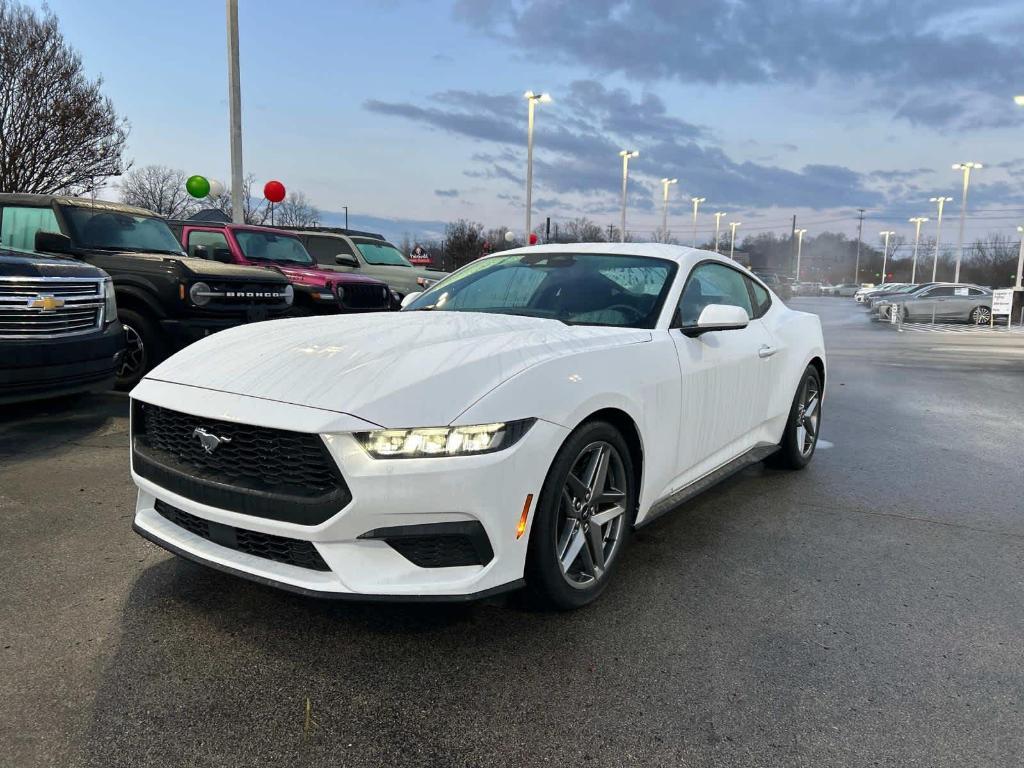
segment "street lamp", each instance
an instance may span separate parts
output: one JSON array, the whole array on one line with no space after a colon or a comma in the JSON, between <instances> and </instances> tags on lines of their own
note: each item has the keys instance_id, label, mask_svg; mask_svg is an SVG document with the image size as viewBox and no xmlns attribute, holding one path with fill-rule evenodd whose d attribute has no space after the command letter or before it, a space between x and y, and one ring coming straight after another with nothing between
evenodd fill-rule
<instances>
[{"instance_id":1,"label":"street lamp","mask_svg":"<svg viewBox=\"0 0 1024 768\"><path fill-rule=\"evenodd\" d=\"M741 222L728 222L731 229L730 259L735 260L734 255L734 250L736 235L736 229L741 226Z\"/></svg>"},{"instance_id":2,"label":"street lamp","mask_svg":"<svg viewBox=\"0 0 1024 768\"><path fill-rule=\"evenodd\" d=\"M1014 97L1014 102L1019 106L1020 106L1024 107L1024 95L1018 95Z\"/></svg>"},{"instance_id":3,"label":"street lamp","mask_svg":"<svg viewBox=\"0 0 1024 768\"><path fill-rule=\"evenodd\" d=\"M968 190L971 171L974 169L979 169L983 168L982 164L974 162L965 162L953 164L952 169L963 171L962 206L961 204L958 246L956 257L956 265L955 269L954 282L959 282L960 270L963 252L964 230Z\"/></svg>"},{"instance_id":4,"label":"street lamp","mask_svg":"<svg viewBox=\"0 0 1024 768\"><path fill-rule=\"evenodd\" d=\"M546 93L536 94L532 91L527 91L524 95L528 102L528 131L526 197L525 239L528 244L531 231L532 195L533 153L534 111L537 103L547 103L551 101L550 95Z\"/></svg>"},{"instance_id":5,"label":"street lamp","mask_svg":"<svg viewBox=\"0 0 1024 768\"><path fill-rule=\"evenodd\" d=\"M725 212L714 212L715 220L715 242L714 247L715 253L719 253L719 246L720 224L721 218L728 214Z\"/></svg>"},{"instance_id":6,"label":"street lamp","mask_svg":"<svg viewBox=\"0 0 1024 768\"><path fill-rule=\"evenodd\" d=\"M638 150L622 150L619 154L622 159L622 205L620 229L620 241L625 243L626 231L627 186L628 182L628 163L630 159L639 156Z\"/></svg>"},{"instance_id":7,"label":"street lamp","mask_svg":"<svg viewBox=\"0 0 1024 768\"><path fill-rule=\"evenodd\" d=\"M935 251L933 261L933 265L932 282L936 282L937 268L937 260L939 253L940 242L943 211L945 203L952 201L953 197L933 197L929 199L929 202L937 203L938 211Z\"/></svg>"},{"instance_id":8,"label":"street lamp","mask_svg":"<svg viewBox=\"0 0 1024 768\"><path fill-rule=\"evenodd\" d=\"M677 178L662 178L661 182L663 186L663 218L662 241L667 244L668 231L667 227L668 213L669 186L679 183Z\"/></svg>"},{"instance_id":9,"label":"street lamp","mask_svg":"<svg viewBox=\"0 0 1024 768\"><path fill-rule=\"evenodd\" d=\"M890 237L895 235L896 231L883 231L878 234L884 237L883 258L881 281L884 285L886 281L886 272L888 252L888 248Z\"/></svg>"},{"instance_id":10,"label":"street lamp","mask_svg":"<svg viewBox=\"0 0 1024 768\"><path fill-rule=\"evenodd\" d=\"M800 274L803 236L808 231L805 229L796 229L795 233L798 239L797 241L798 247L797 251L796 272L796 281L800 283Z\"/></svg>"},{"instance_id":11,"label":"street lamp","mask_svg":"<svg viewBox=\"0 0 1024 768\"><path fill-rule=\"evenodd\" d=\"M1022 234L1020 245L1016 275L1016 290L1022 290L1022 272L1024 272L1024 226L1017 226L1017 231Z\"/></svg>"},{"instance_id":12,"label":"street lamp","mask_svg":"<svg viewBox=\"0 0 1024 768\"><path fill-rule=\"evenodd\" d=\"M915 224L915 239L913 255L911 283L916 283L916 267L921 229L921 225L929 220L927 217L914 217L909 219L909 222Z\"/></svg>"},{"instance_id":13,"label":"street lamp","mask_svg":"<svg viewBox=\"0 0 1024 768\"><path fill-rule=\"evenodd\" d=\"M691 197L691 201L693 204L693 238L692 247L696 248L697 236L697 221L699 205L706 200L706 198L700 197Z\"/></svg>"}]
</instances>

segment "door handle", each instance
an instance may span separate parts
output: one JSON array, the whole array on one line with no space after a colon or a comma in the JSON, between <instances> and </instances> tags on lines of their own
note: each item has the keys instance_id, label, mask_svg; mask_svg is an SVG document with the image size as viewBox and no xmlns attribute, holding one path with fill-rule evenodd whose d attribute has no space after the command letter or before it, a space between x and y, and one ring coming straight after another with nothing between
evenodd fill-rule
<instances>
[{"instance_id":1,"label":"door handle","mask_svg":"<svg viewBox=\"0 0 1024 768\"><path fill-rule=\"evenodd\" d=\"M758 356L763 359L768 358L774 355L778 350L777 348L766 345L762 345L758 351Z\"/></svg>"}]
</instances>

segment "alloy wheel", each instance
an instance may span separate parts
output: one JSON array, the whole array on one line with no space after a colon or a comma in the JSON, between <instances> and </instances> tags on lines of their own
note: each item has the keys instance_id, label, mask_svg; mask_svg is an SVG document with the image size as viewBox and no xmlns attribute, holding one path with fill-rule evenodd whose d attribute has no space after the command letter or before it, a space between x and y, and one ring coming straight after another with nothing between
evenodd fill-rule
<instances>
[{"instance_id":1,"label":"alloy wheel","mask_svg":"<svg viewBox=\"0 0 1024 768\"><path fill-rule=\"evenodd\" d=\"M972 314L973 315L972 319L974 323L980 325L989 323L991 318L991 311L986 307L976 307Z\"/></svg>"},{"instance_id":2,"label":"alloy wheel","mask_svg":"<svg viewBox=\"0 0 1024 768\"><path fill-rule=\"evenodd\" d=\"M145 368L146 350L141 335L131 326L124 323L123 327L126 346L117 374L120 379L132 378Z\"/></svg>"},{"instance_id":3,"label":"alloy wheel","mask_svg":"<svg viewBox=\"0 0 1024 768\"><path fill-rule=\"evenodd\" d=\"M795 419L796 433L796 444L802 456L807 457L813 451L818 435L818 429L820 421L820 390L818 384L812 376L807 376L804 381L799 400Z\"/></svg>"},{"instance_id":4,"label":"alloy wheel","mask_svg":"<svg viewBox=\"0 0 1024 768\"><path fill-rule=\"evenodd\" d=\"M595 441L583 448L572 465L561 491L556 527L555 555L565 580L574 588L586 589L601 579L619 550L628 503L627 477L622 458L614 446L604 441Z\"/></svg>"}]
</instances>

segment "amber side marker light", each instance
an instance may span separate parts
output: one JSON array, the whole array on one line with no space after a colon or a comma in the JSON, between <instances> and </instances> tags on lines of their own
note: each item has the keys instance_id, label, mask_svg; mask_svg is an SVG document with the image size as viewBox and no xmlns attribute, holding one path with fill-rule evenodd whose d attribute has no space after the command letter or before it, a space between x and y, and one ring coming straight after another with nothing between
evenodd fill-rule
<instances>
[{"instance_id":1,"label":"amber side marker light","mask_svg":"<svg viewBox=\"0 0 1024 768\"><path fill-rule=\"evenodd\" d=\"M517 540L522 537L526 529L529 512L533 499L533 494L528 494L525 500L521 516L516 528L516 538Z\"/></svg>"}]
</instances>

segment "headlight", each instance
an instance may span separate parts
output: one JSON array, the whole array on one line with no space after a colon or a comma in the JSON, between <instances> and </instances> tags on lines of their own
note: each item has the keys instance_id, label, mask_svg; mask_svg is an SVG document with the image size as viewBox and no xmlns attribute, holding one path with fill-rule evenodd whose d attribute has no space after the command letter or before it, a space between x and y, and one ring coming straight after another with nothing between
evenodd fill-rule
<instances>
[{"instance_id":1,"label":"headlight","mask_svg":"<svg viewBox=\"0 0 1024 768\"><path fill-rule=\"evenodd\" d=\"M291 305L294 301L294 287L290 284L285 287L284 293L284 297L286 305Z\"/></svg>"},{"instance_id":2,"label":"headlight","mask_svg":"<svg viewBox=\"0 0 1024 768\"><path fill-rule=\"evenodd\" d=\"M211 298L211 289L209 285L203 282L196 282L189 288L189 295L192 302L198 306L204 306L210 302Z\"/></svg>"},{"instance_id":3,"label":"headlight","mask_svg":"<svg viewBox=\"0 0 1024 768\"><path fill-rule=\"evenodd\" d=\"M104 283L104 324L110 323L117 319L117 311L115 291L112 281L108 279Z\"/></svg>"},{"instance_id":4,"label":"headlight","mask_svg":"<svg viewBox=\"0 0 1024 768\"><path fill-rule=\"evenodd\" d=\"M371 457L379 459L394 458L421 458L442 456L446 457L489 453L508 448L523 437L535 420L526 419L517 421L468 426L379 430L354 434L356 438Z\"/></svg>"},{"instance_id":5,"label":"headlight","mask_svg":"<svg viewBox=\"0 0 1024 768\"><path fill-rule=\"evenodd\" d=\"M336 285L336 294L339 301L344 301L345 292L344 287L340 285Z\"/></svg>"}]
</instances>

